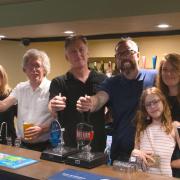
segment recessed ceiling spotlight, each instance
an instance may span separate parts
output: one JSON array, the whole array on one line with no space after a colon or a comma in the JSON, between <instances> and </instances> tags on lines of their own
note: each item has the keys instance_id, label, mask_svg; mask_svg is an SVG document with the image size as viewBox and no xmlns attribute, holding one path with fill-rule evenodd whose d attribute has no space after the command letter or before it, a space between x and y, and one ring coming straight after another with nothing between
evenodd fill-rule
<instances>
[{"instance_id":1,"label":"recessed ceiling spotlight","mask_svg":"<svg viewBox=\"0 0 180 180\"><path fill-rule=\"evenodd\" d=\"M156 26L159 28L164 29L171 27L170 26L169 24L160 24Z\"/></svg>"},{"instance_id":2,"label":"recessed ceiling spotlight","mask_svg":"<svg viewBox=\"0 0 180 180\"><path fill-rule=\"evenodd\" d=\"M70 34L74 34L74 32L69 30L65 31L64 32L64 33L70 35Z\"/></svg>"},{"instance_id":3,"label":"recessed ceiling spotlight","mask_svg":"<svg viewBox=\"0 0 180 180\"><path fill-rule=\"evenodd\" d=\"M0 40L6 37L7 36L1 35L0 36Z\"/></svg>"}]
</instances>

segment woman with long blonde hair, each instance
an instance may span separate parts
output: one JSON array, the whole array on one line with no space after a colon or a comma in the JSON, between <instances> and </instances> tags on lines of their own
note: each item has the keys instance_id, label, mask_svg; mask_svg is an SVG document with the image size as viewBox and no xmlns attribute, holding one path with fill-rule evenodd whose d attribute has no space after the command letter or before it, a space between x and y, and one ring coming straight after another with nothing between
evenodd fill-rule
<instances>
[{"instance_id":1,"label":"woman with long blonde hair","mask_svg":"<svg viewBox=\"0 0 180 180\"><path fill-rule=\"evenodd\" d=\"M0 67L0 94L1 96L5 96L9 95L11 89L8 83L8 77L6 72L3 66L1 64Z\"/></svg>"},{"instance_id":2,"label":"woman with long blonde hair","mask_svg":"<svg viewBox=\"0 0 180 180\"><path fill-rule=\"evenodd\" d=\"M12 143L14 143L14 139L16 138L16 133L14 125L14 117L16 114L16 106L13 106L4 112L0 112L0 134L2 141L0 143L5 144L6 142L6 135L12 138ZM0 67L0 100L2 100L9 96L11 89L8 83L8 77L5 69L1 64ZM6 130L5 123L7 126L7 133Z\"/></svg>"}]
</instances>

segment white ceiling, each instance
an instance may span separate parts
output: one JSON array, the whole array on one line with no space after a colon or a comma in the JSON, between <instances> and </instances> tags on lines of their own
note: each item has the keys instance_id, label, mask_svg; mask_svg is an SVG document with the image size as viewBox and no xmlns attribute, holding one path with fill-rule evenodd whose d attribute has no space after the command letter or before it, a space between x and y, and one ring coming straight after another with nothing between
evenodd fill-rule
<instances>
[{"instance_id":1,"label":"white ceiling","mask_svg":"<svg viewBox=\"0 0 180 180\"><path fill-rule=\"evenodd\" d=\"M139 13L133 13L133 15L123 15L119 16L117 15L113 17L107 16L105 18L101 17L96 18L94 17L89 17L85 19L82 13L82 19L78 18L74 20L68 19L65 17L63 22L63 18L59 21L53 19L53 15L51 16L51 11L45 13L52 18L50 22L48 19L47 23L45 20L39 23L35 22L33 25L32 19L36 20L39 18L44 19L41 13L41 9L39 9L39 17L35 17L31 18L31 21L28 26L28 20L24 23L15 24L12 18L11 19L13 25L10 24L9 19L5 19L9 21L9 26L0 24L0 34L4 35L8 38L28 38L51 37L57 37L65 36L63 32L66 30L71 30L78 34L89 35L111 34L120 33L144 32L159 31L163 31L155 26L161 23L167 23L172 26L167 30L180 30L180 10L178 13L176 8L174 13L172 9L170 12L152 14L142 13L139 15L134 15ZM7 2L12 4L5 5L1 3L5 2L0 0L0 5L0 10L4 7L6 11L8 7L11 8L17 5L21 5L21 2L17 0L6 1ZM30 5L33 5L26 2L23 5L23 7ZM178 3L179 7L180 9L180 2ZM99 9L99 13L101 13L101 9ZM22 7L18 6L19 10ZM33 11L31 11L32 15L33 17ZM53 0L49 1L53 3ZM78 8L81 10L81 7ZM30 3L34 3L34 1ZM43 0L40 1L43 2ZM26 16L26 14L23 15Z\"/></svg>"}]
</instances>

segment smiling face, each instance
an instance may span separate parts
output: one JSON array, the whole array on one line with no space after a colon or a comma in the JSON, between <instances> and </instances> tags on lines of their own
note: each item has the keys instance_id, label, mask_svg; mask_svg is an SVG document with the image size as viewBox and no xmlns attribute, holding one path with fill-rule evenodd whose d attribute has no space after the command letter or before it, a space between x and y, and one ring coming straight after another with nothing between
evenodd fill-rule
<instances>
[{"instance_id":1,"label":"smiling face","mask_svg":"<svg viewBox=\"0 0 180 180\"><path fill-rule=\"evenodd\" d=\"M118 43L118 44L116 48L116 54L115 54L117 66L120 70L127 78L131 77L132 73L133 73L138 70L138 65L137 63L139 59L138 47L137 46L132 40L129 40Z\"/></svg>"},{"instance_id":2,"label":"smiling face","mask_svg":"<svg viewBox=\"0 0 180 180\"><path fill-rule=\"evenodd\" d=\"M171 87L178 86L178 85L180 81L180 72L178 72L178 70L174 67L173 66L170 62L166 61L165 61L162 66L162 71L161 73L163 82L169 87Z\"/></svg>"},{"instance_id":3,"label":"smiling face","mask_svg":"<svg viewBox=\"0 0 180 180\"><path fill-rule=\"evenodd\" d=\"M80 68L87 67L88 57L89 59L88 49L87 45L81 40L80 39L73 42L73 43L69 45L66 49L65 55L67 60L71 65L71 68L76 69Z\"/></svg>"},{"instance_id":4,"label":"smiling face","mask_svg":"<svg viewBox=\"0 0 180 180\"><path fill-rule=\"evenodd\" d=\"M161 119L161 118L163 111L164 107L163 109L163 105L162 101L158 95L154 94L148 94L145 99L144 106L145 104L145 108L148 114L152 119L152 121L160 121Z\"/></svg>"},{"instance_id":5,"label":"smiling face","mask_svg":"<svg viewBox=\"0 0 180 180\"><path fill-rule=\"evenodd\" d=\"M38 59L31 59L31 60L27 62L26 66L24 67L24 71L26 74L31 83L32 83L35 84L33 83L39 84L41 83L45 75L45 71L44 67L42 63L42 61L39 57Z\"/></svg>"}]
</instances>

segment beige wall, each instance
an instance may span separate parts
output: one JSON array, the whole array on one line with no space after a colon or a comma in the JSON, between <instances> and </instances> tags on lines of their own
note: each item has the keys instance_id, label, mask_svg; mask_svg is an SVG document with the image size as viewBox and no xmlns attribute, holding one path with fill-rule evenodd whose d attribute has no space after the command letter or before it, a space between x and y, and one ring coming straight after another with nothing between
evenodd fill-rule
<instances>
[{"instance_id":1,"label":"beige wall","mask_svg":"<svg viewBox=\"0 0 180 180\"><path fill-rule=\"evenodd\" d=\"M24 80L25 78L25 77L21 69L21 60L22 56L26 49L26 48L19 44L20 43L9 41L0 41L0 64L4 66L5 67L9 77L9 82L12 87L18 82Z\"/></svg>"},{"instance_id":2,"label":"beige wall","mask_svg":"<svg viewBox=\"0 0 180 180\"><path fill-rule=\"evenodd\" d=\"M51 72L48 76L49 80L58 75L65 73L67 70L69 65L68 64L64 57L64 53L63 42L41 43L32 43L29 47L25 47L18 42L2 41L0 41L0 55L1 53L0 60L0 64L2 64L6 69L8 73L9 78L9 82L12 87L14 87L18 82L27 80L26 79L26 77L23 72L21 66L22 58L25 52L30 48L36 48L42 50L43 50L47 53L50 58L51 62Z\"/></svg>"},{"instance_id":3,"label":"beige wall","mask_svg":"<svg viewBox=\"0 0 180 180\"><path fill-rule=\"evenodd\" d=\"M49 56L51 60L51 72L48 78L51 79L57 75L62 74L66 72L69 66L64 56L64 42L56 42L36 43L32 43L29 47L25 47L18 42L6 41L0 41L0 62L6 69L8 73L9 77L10 86L14 87L18 82L26 80L26 78L21 68L21 63L22 57L26 50L30 48L37 48L46 51ZM167 36L153 37L149 37L133 38L138 44L140 48L141 56L145 55L147 59L147 69L152 67L151 63L151 59L153 55L158 55L158 64L161 59L165 53L175 52L180 54L180 34L175 36ZM114 49L115 45L118 41L118 39L111 40L89 40L89 48L91 57L110 57L114 56Z\"/></svg>"},{"instance_id":4,"label":"beige wall","mask_svg":"<svg viewBox=\"0 0 180 180\"><path fill-rule=\"evenodd\" d=\"M168 36L154 37L138 38L136 39L138 44L139 44L141 55L143 55L147 56L148 66L148 67L152 67L151 59L153 55L157 55L158 59L157 57L158 66L160 61L165 54L172 53L180 53L180 35L175 35L177 36Z\"/></svg>"},{"instance_id":5,"label":"beige wall","mask_svg":"<svg viewBox=\"0 0 180 180\"><path fill-rule=\"evenodd\" d=\"M137 43L139 45L140 55L140 65L142 65L142 56L146 56L146 67L148 68L152 68L152 61L151 63L152 57L153 55L157 55L157 69L159 64L159 63L164 55L168 53L180 53L180 35L176 35L172 36L167 36L149 37L133 38ZM116 39L112 40L99 40L89 41L90 53L91 57L109 57L114 56L114 48L116 44L119 41Z\"/></svg>"}]
</instances>

